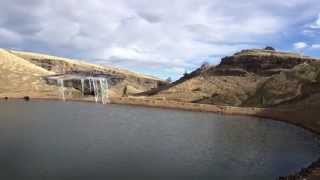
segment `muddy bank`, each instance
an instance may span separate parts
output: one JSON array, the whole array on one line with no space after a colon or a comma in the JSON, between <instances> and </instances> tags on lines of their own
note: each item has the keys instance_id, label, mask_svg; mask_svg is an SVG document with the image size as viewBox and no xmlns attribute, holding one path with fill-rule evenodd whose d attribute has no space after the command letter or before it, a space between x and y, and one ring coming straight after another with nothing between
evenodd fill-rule
<instances>
[{"instance_id":1,"label":"muddy bank","mask_svg":"<svg viewBox=\"0 0 320 180\"><path fill-rule=\"evenodd\" d=\"M279 180L319 180L320 178L320 157L318 160L312 163L309 167L301 169L301 171L297 173L289 175L285 177L279 177Z\"/></svg>"}]
</instances>

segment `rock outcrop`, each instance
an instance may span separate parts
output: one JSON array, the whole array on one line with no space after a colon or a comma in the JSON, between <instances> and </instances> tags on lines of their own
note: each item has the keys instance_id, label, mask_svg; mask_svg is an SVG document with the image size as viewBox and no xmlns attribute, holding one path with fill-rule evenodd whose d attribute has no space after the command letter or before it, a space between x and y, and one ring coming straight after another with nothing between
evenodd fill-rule
<instances>
[{"instance_id":1,"label":"rock outcrop","mask_svg":"<svg viewBox=\"0 0 320 180\"><path fill-rule=\"evenodd\" d=\"M231 56L226 57L222 59L220 64L219 64L218 68L229 69L236 68L245 70L248 72L253 73L264 76L268 76L279 73L283 70L290 69L301 63L310 63L315 61L315 59L308 57L300 56L299 54L279 52L268 50L260 50L254 49L256 50L244 50Z\"/></svg>"}]
</instances>

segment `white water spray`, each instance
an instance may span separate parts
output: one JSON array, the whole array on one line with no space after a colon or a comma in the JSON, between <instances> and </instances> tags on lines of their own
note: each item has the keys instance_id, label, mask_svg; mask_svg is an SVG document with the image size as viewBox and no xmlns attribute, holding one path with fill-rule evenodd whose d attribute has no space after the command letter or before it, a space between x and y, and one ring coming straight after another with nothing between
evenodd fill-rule
<instances>
[{"instance_id":1,"label":"white water spray","mask_svg":"<svg viewBox=\"0 0 320 180\"><path fill-rule=\"evenodd\" d=\"M103 77L88 77L70 76L68 77L62 77L58 79L57 78L57 83L59 87L60 85L60 95L63 101L65 101L66 100L65 95L65 90L64 81L67 80L71 81L72 83L72 80L80 80L81 84L81 96L84 97L86 93L85 92L88 87L90 91L91 94L93 91L94 97L94 99L96 103L101 102L104 104L108 103L109 101L108 89L109 89L108 79ZM89 85L89 87L86 86ZM88 80L88 84L87 82Z\"/></svg>"},{"instance_id":2,"label":"white water spray","mask_svg":"<svg viewBox=\"0 0 320 180\"><path fill-rule=\"evenodd\" d=\"M63 101L67 100L65 98L65 93L64 80L63 79L59 79L57 80L58 84L59 86L60 84L60 94Z\"/></svg>"},{"instance_id":3,"label":"white water spray","mask_svg":"<svg viewBox=\"0 0 320 180\"><path fill-rule=\"evenodd\" d=\"M106 104L107 103L109 99L108 98L108 90L107 92L108 87L108 83L107 79L103 78L102 78L100 79L99 80L100 86L101 100L103 104Z\"/></svg>"},{"instance_id":4,"label":"white water spray","mask_svg":"<svg viewBox=\"0 0 320 180\"><path fill-rule=\"evenodd\" d=\"M84 96L84 79L82 77L81 82L81 95Z\"/></svg>"},{"instance_id":5,"label":"white water spray","mask_svg":"<svg viewBox=\"0 0 320 180\"><path fill-rule=\"evenodd\" d=\"M90 82L89 83L90 92L92 91L92 87L93 87L93 90L95 102L99 102L100 99L103 104L104 104L108 103L109 99L108 94L108 88L109 88L108 84L108 80L106 78L96 77L90 77L86 79ZM92 83L92 86L91 85Z\"/></svg>"}]
</instances>

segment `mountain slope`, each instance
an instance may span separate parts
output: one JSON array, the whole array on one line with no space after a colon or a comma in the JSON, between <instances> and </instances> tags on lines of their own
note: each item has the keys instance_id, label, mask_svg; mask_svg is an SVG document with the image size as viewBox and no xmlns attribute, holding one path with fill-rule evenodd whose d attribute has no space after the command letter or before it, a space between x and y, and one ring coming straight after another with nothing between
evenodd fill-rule
<instances>
[{"instance_id":1,"label":"mountain slope","mask_svg":"<svg viewBox=\"0 0 320 180\"><path fill-rule=\"evenodd\" d=\"M222 105L260 107L266 107L291 103L295 104L300 102L303 99L311 96L320 92L319 83L320 75L320 70L319 61L315 58L307 57L292 53L253 49L254 50L245 50L228 57L223 58L220 64L214 67L210 67L191 77L183 81L173 83L166 88L163 88L156 93L150 96L154 98L198 103Z\"/></svg>"},{"instance_id":2,"label":"mountain slope","mask_svg":"<svg viewBox=\"0 0 320 180\"><path fill-rule=\"evenodd\" d=\"M245 105L250 106L265 106L290 104L294 104L297 106L307 99L314 96L313 100L320 100L316 95L320 92L320 62L312 62L310 63L306 63L300 64L288 71L282 72L278 74L271 77L263 83L258 86L256 92L253 96L248 99ZM307 100L311 103L313 101Z\"/></svg>"}]
</instances>

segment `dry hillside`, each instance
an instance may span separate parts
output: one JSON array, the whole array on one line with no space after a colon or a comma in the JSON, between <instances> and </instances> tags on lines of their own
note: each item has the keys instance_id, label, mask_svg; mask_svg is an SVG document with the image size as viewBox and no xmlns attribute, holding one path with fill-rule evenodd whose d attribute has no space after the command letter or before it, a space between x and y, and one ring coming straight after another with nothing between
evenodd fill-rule
<instances>
[{"instance_id":1,"label":"dry hillside","mask_svg":"<svg viewBox=\"0 0 320 180\"><path fill-rule=\"evenodd\" d=\"M111 94L114 96L121 96L123 91L124 87L126 87L128 94L137 93L149 90L165 83L159 79L155 77L149 76L139 73L132 72L127 70L117 68L98 65L87 63L83 61L59 57L43 54L29 52L17 51L9 51L18 56L27 60L32 63L37 65L43 68L58 74L70 73L93 72L105 74L109 74L123 79L122 81L111 88Z\"/></svg>"},{"instance_id":2,"label":"dry hillside","mask_svg":"<svg viewBox=\"0 0 320 180\"><path fill-rule=\"evenodd\" d=\"M254 107L287 106L292 105L299 107L305 107L307 103L320 104L319 94L320 92L320 63L317 59L303 56L298 54L255 49L253 50L245 50L228 57L223 58L220 64L214 67L208 67L199 71L199 69L183 78L164 88L159 89L148 95L153 98L209 104Z\"/></svg>"},{"instance_id":3,"label":"dry hillside","mask_svg":"<svg viewBox=\"0 0 320 180\"><path fill-rule=\"evenodd\" d=\"M48 85L43 79L44 77L52 75L63 74L96 73L103 74L107 74L121 79L122 80L112 86L110 92L110 96L121 96L124 88L126 87L128 94L142 92L158 86L162 84L162 81L154 77L132 72L117 68L108 67L86 63L86 62L65 58L29 52L0 49L0 70L1 74L0 79L0 96L17 97L27 96L36 97L55 97L59 96L59 87L52 85ZM80 94L78 90L71 88L67 88L66 93L76 97Z\"/></svg>"},{"instance_id":4,"label":"dry hillside","mask_svg":"<svg viewBox=\"0 0 320 180\"><path fill-rule=\"evenodd\" d=\"M9 96L18 97L27 94L31 96L42 96L40 95L52 96L52 93L58 88L47 85L41 78L42 76L51 75L52 73L29 62L19 57L12 54L6 50L0 49L0 96Z\"/></svg>"}]
</instances>

